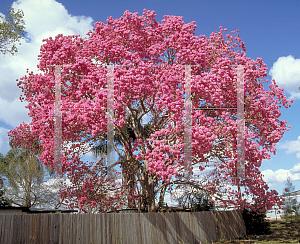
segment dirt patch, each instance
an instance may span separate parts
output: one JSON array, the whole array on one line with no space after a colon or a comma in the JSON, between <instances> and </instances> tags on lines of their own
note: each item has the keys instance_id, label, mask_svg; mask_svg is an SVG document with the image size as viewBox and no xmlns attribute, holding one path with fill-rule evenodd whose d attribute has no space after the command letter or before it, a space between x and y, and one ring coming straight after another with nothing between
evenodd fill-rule
<instances>
[{"instance_id":1,"label":"dirt patch","mask_svg":"<svg viewBox=\"0 0 300 244\"><path fill-rule=\"evenodd\" d=\"M269 243L267 244L276 243L300 243L300 218L296 219L295 218L292 222L289 220L287 221L283 219L278 219L277 217L277 221L272 219L267 220L271 225L271 234L267 235L253 236L247 236L246 238L232 241L223 241L215 242L215 244L226 243L249 243L247 244L254 243L260 244Z\"/></svg>"}]
</instances>

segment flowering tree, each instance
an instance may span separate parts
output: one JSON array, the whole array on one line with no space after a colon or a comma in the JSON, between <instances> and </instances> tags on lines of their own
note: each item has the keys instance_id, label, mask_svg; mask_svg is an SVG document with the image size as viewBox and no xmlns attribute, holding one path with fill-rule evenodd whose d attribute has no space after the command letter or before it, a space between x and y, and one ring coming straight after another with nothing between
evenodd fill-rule
<instances>
[{"instance_id":1,"label":"flowering tree","mask_svg":"<svg viewBox=\"0 0 300 244\"><path fill-rule=\"evenodd\" d=\"M76 165L74 162L70 170L69 178L71 183L70 185L64 184L65 188L61 190L61 196L69 206L71 208L78 207L80 211L87 212L106 212L106 211L119 209L120 207L125 205L122 187L120 187L120 184L116 184L115 180L111 178L106 178L106 171L104 168L103 161L96 166L92 165L84 164L77 158L78 161Z\"/></svg>"},{"instance_id":2,"label":"flowering tree","mask_svg":"<svg viewBox=\"0 0 300 244\"><path fill-rule=\"evenodd\" d=\"M269 86L270 90L264 90L262 78L267 76L266 67L261 58L254 60L246 57L246 49L237 32L224 35L227 30L220 27L220 31L212 33L209 37L193 35L196 27L194 21L185 25L180 16L165 16L161 24L155 20L155 12L145 10L142 16L126 11L120 19L107 18L107 24L97 22L94 29L87 34L89 38L83 39L77 35L69 36L58 35L53 39L49 37L41 47L38 68L44 73L38 74L30 72L19 80L19 85L25 96L20 98L28 101L29 114L32 118L30 125L22 125L8 133L17 145L31 138L40 139L43 150L41 157L44 164L53 164L54 104L54 65L65 65L62 69L62 107L67 108L98 107L98 110L68 109L62 111L63 142L73 142L72 148L64 152L62 161L63 169L75 183L85 171L87 167L78 159L78 152L83 152L85 143L93 144L106 139L103 135L107 129L107 116L105 112L107 105L107 70L104 65L114 64L115 134L119 138L124 150L120 151L113 145L120 158L117 164L131 172L131 179L136 181L130 188L130 198L141 197L139 203L150 211L155 211L155 199L158 192L164 195L167 186L174 184L197 184L191 180L178 180L184 171L184 145L183 141L184 121L184 65L191 65L192 91L192 165L197 165L202 172L207 161L218 159L217 167L198 187L212 195L224 205L234 205L242 208L247 207L246 195L254 201L257 209L264 210L283 203L275 190L269 191L259 169L262 159L270 158L270 152L276 153L275 146L285 131L287 122L279 120L281 106L288 108L293 101L288 101L274 80ZM200 109L205 105L213 107L236 107L237 103L237 65L244 65L245 91L245 159L246 179L235 180L237 156L232 153L237 150L236 139L237 131L236 110L208 110ZM242 193L234 188L219 187L226 184L238 185L246 190ZM124 132L124 124L134 133L135 140ZM146 115L150 120L146 130L141 121ZM126 111L129 115L124 121ZM86 190L81 193L87 195Z\"/></svg>"}]
</instances>

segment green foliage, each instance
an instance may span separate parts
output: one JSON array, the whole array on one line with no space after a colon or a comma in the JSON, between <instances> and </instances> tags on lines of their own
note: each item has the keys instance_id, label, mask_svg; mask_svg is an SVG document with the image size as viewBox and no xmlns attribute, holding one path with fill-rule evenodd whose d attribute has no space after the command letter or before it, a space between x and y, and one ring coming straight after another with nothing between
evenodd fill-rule
<instances>
[{"instance_id":1,"label":"green foliage","mask_svg":"<svg viewBox=\"0 0 300 244\"><path fill-rule=\"evenodd\" d=\"M213 208L213 205L210 200L210 196L207 193L199 191L195 193L193 198L192 199L191 203L192 205L192 212L207 211L208 211Z\"/></svg>"},{"instance_id":2,"label":"green foliage","mask_svg":"<svg viewBox=\"0 0 300 244\"><path fill-rule=\"evenodd\" d=\"M6 198L4 196L5 192L3 179L1 176L0 177L0 207L11 206L11 204L12 202ZM0 153L0 165L2 165L4 162L4 157L2 153ZM2 172L0 171L0 175L1 175ZM1 171L1 167L0 168Z\"/></svg>"},{"instance_id":3,"label":"green foliage","mask_svg":"<svg viewBox=\"0 0 300 244\"><path fill-rule=\"evenodd\" d=\"M198 189L193 189L190 191L185 191L182 195L175 198L175 199L180 207L187 208L191 207L191 212L207 211L213 208L213 204L210 199L211 198L209 194L205 192Z\"/></svg>"},{"instance_id":4,"label":"green foliage","mask_svg":"<svg viewBox=\"0 0 300 244\"><path fill-rule=\"evenodd\" d=\"M0 52L4 54L9 53L13 56L18 51L16 46L16 42L17 42L24 36L25 24L23 17L24 15L22 10L18 10L17 12L11 7L10 9L9 6L7 12L9 12L8 18L4 18L4 17L0 15Z\"/></svg>"},{"instance_id":5,"label":"green foliage","mask_svg":"<svg viewBox=\"0 0 300 244\"><path fill-rule=\"evenodd\" d=\"M38 161L28 150L22 149L13 148L5 155L4 162L0 165L2 174L8 181L10 188L11 194L16 196L18 202L23 206L31 207L34 199L31 193L36 187L42 183L44 173L42 168ZM20 188L24 189L25 194L24 200L20 195Z\"/></svg>"},{"instance_id":6,"label":"green foliage","mask_svg":"<svg viewBox=\"0 0 300 244\"><path fill-rule=\"evenodd\" d=\"M5 193L5 189L1 189L0 192L0 207L4 207L11 206L12 202L12 200L10 200L3 196Z\"/></svg>"},{"instance_id":7,"label":"green foliage","mask_svg":"<svg viewBox=\"0 0 300 244\"><path fill-rule=\"evenodd\" d=\"M270 234L271 232L270 223L266 221L264 213L260 213L252 210L244 209L242 214L244 222L245 222L246 230L247 235L259 235Z\"/></svg>"},{"instance_id":8,"label":"green foliage","mask_svg":"<svg viewBox=\"0 0 300 244\"><path fill-rule=\"evenodd\" d=\"M42 204L56 204L56 200L55 195L49 188L43 185L45 175L47 170L50 171L48 167L42 165L39 159L38 160L38 155L34 155L34 153L28 149L22 148L12 147L11 145L11 150L3 158L3 154L0 164L0 172L2 183L4 178L6 180L8 187L2 191L2 195L5 193L6 200L3 200L3 204L6 205L13 203L19 206L30 207L36 206ZM53 185L51 188L57 187Z\"/></svg>"},{"instance_id":9,"label":"green foliage","mask_svg":"<svg viewBox=\"0 0 300 244\"><path fill-rule=\"evenodd\" d=\"M159 202L157 206L156 205L157 209L161 210L165 210L169 208L168 204L165 202Z\"/></svg>"},{"instance_id":10,"label":"green foliage","mask_svg":"<svg viewBox=\"0 0 300 244\"><path fill-rule=\"evenodd\" d=\"M295 196L287 195L295 191L295 187L292 183L289 176L288 178L287 176L287 183L286 181L285 187L283 191L283 194L285 198L285 202L284 213L283 217L286 218L289 216L293 217L292 216L294 215L297 216L300 214L300 206L298 202L297 201L297 197Z\"/></svg>"}]
</instances>

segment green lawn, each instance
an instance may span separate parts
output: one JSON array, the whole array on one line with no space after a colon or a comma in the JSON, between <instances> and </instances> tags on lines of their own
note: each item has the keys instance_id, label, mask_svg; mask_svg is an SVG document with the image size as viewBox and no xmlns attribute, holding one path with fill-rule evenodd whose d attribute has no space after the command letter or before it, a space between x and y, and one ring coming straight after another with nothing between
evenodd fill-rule
<instances>
[{"instance_id":1,"label":"green lawn","mask_svg":"<svg viewBox=\"0 0 300 244\"><path fill-rule=\"evenodd\" d=\"M216 242L213 244L228 243L249 243L247 244L254 243L260 244L283 243L300 243L300 217L293 217L292 222L289 218L288 220L284 219L275 221L276 220L267 220L269 221L271 225L271 229L272 233L268 235L252 236L248 236L245 238L240 240L228 241L222 241Z\"/></svg>"}]
</instances>

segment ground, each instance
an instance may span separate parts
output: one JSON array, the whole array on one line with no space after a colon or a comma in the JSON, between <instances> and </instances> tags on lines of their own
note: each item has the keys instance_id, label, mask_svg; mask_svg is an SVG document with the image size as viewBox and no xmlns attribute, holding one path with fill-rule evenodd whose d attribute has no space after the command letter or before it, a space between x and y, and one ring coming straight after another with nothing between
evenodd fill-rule
<instances>
[{"instance_id":1,"label":"ground","mask_svg":"<svg viewBox=\"0 0 300 244\"><path fill-rule=\"evenodd\" d=\"M300 217L296 218L297 217L293 217L293 219L287 219L289 220L283 219L276 220L274 219L267 220L271 223L271 229L272 233L268 235L252 236L248 236L245 238L240 240L228 241L222 241L216 242L213 244L230 243L245 243L252 244L256 243L258 244L285 243L300 243Z\"/></svg>"}]
</instances>

